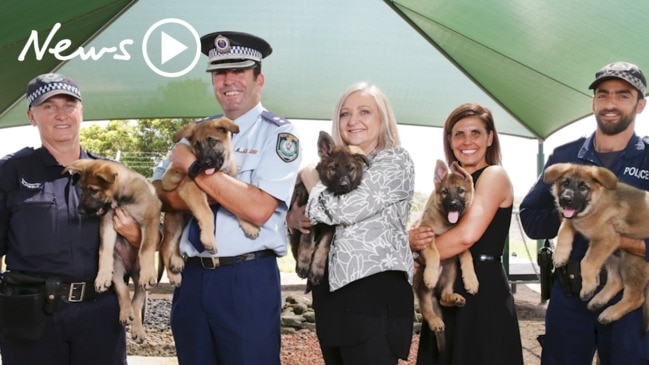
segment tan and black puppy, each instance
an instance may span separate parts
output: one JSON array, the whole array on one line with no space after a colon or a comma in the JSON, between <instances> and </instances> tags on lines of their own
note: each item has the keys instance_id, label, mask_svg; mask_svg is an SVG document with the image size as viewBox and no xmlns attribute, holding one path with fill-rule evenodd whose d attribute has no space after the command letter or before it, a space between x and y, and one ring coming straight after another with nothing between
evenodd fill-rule
<instances>
[{"instance_id":1,"label":"tan and black puppy","mask_svg":"<svg viewBox=\"0 0 649 365\"><path fill-rule=\"evenodd\" d=\"M239 133L239 127L229 119L224 117L189 124L178 131L174 136L173 141L178 142L183 138L187 140L191 149L196 156L201 173L210 175L220 171L236 178L237 168L232 149L231 140L232 133ZM179 187L180 182L186 175L176 170L172 163L164 173L161 183L161 188L166 191L171 191L178 188L178 194L188 206L191 212L196 219L200 228L200 240L207 252L214 253L218 252L214 235L214 215L208 203L207 196L192 179L188 179ZM184 267L184 261L179 252L179 245L183 227L189 219L189 215L181 212L166 212L164 220L164 236L161 251L169 280L172 285L181 286L181 273ZM260 229L252 223L239 219L239 224L248 238L254 239L258 237Z\"/></svg>"},{"instance_id":2,"label":"tan and black puppy","mask_svg":"<svg viewBox=\"0 0 649 365\"><path fill-rule=\"evenodd\" d=\"M607 271L607 281L604 287L587 305L590 310L597 310L605 306L620 290L624 289L623 297L619 302L603 311L597 319L602 323L609 323L644 305L644 314L643 327L645 331L649 330L649 310L646 299L649 280L649 265L645 259L622 250L615 254L619 247L621 235L636 239L646 239L649 235L649 193L619 181L611 171L601 167L580 165L568 163L561 163L549 166L544 173L544 181L553 185L553 194L560 213L563 220L558 232L556 248L553 254L553 260L556 267L564 266L568 261L575 233L579 232L589 240L589 247L581 263L582 288L579 295L582 300L591 299L597 287L601 268L606 263Z\"/></svg>"},{"instance_id":3,"label":"tan and black puppy","mask_svg":"<svg viewBox=\"0 0 649 365\"><path fill-rule=\"evenodd\" d=\"M101 238L98 273L95 282L95 291L100 292L108 290L112 282L118 298L120 307L120 321L124 326L132 322L132 337L137 342L143 342L145 337L142 321L146 300L146 289L156 283L155 254L159 241L159 232L161 204L152 185L140 174L116 162L104 160L82 159L69 164L63 171L73 174L79 173L82 192L79 205L79 213L89 216L101 216L100 234ZM122 236L118 235L113 226L114 209L119 207L127 211L140 224L142 240L138 249L129 244ZM123 280L126 274L134 280L134 295L131 301L127 283Z\"/></svg>"},{"instance_id":4,"label":"tan and black puppy","mask_svg":"<svg viewBox=\"0 0 649 365\"><path fill-rule=\"evenodd\" d=\"M438 347L441 351L444 347L444 326L439 305L463 307L466 299L452 290L457 274L457 257L441 260L433 238L431 243L419 253L420 264L415 273L413 287L419 301L421 314L426 320L431 330L436 333ZM458 222L470 206L473 200L474 190L472 176L455 162L452 163L450 172L444 161L437 160L435 171L434 184L435 188L426 204L418 226L429 226L437 236L448 230ZM474 268L471 253L467 250L459 255L460 264L465 288L468 293L473 294L477 293L479 284ZM441 291L439 304L434 294L434 290ZM442 268L440 277L440 264Z\"/></svg>"},{"instance_id":5,"label":"tan and black puppy","mask_svg":"<svg viewBox=\"0 0 649 365\"><path fill-rule=\"evenodd\" d=\"M322 183L326 186L328 191L336 195L343 195L357 188L362 180L364 166L369 166L369 161L361 149L356 146L335 146L332 138L328 133L321 131L317 144L320 161L315 168ZM325 271L329 250L335 229L335 227L323 223L319 223L311 228L309 234L303 234L298 230L289 234L289 239L293 256L296 260L296 272L300 278L308 278L307 293L310 289L310 286L319 284ZM307 203L308 194L304 185L298 178L291 201L291 206L301 206Z\"/></svg>"}]
</instances>

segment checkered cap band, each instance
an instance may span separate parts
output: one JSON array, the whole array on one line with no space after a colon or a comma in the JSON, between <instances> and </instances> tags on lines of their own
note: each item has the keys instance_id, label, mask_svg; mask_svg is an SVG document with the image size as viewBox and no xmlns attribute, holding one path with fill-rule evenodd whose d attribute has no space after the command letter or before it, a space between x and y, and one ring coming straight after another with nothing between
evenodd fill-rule
<instances>
[{"instance_id":1,"label":"checkered cap band","mask_svg":"<svg viewBox=\"0 0 649 365\"><path fill-rule=\"evenodd\" d=\"M637 89L642 95L645 95L646 89L646 80L641 70L636 65L624 62L616 62L605 66L596 73L596 80L591 84L590 89L596 88L599 83L605 80L613 78L621 79L627 82Z\"/></svg>"},{"instance_id":2,"label":"checkered cap band","mask_svg":"<svg viewBox=\"0 0 649 365\"><path fill-rule=\"evenodd\" d=\"M30 106L35 100L36 100L43 95L52 91L61 90L67 91L73 93L77 98L81 99L81 96L79 88L69 84L61 82L56 82L52 83L46 84L38 88L31 93L27 97L27 101Z\"/></svg>"},{"instance_id":3,"label":"checkered cap band","mask_svg":"<svg viewBox=\"0 0 649 365\"><path fill-rule=\"evenodd\" d=\"M248 59L253 60L257 62L261 62L262 58L262 53L254 49L248 47L236 46L231 46L228 52L224 53L218 52L216 48L211 49L209 52L209 59L210 63L216 62L220 62L221 60L244 59Z\"/></svg>"}]
</instances>

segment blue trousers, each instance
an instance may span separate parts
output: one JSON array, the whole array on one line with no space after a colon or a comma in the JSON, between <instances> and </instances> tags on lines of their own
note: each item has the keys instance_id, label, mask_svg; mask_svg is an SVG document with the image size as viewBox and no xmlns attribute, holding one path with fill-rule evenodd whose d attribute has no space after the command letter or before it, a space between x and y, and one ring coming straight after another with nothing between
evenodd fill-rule
<instances>
[{"instance_id":1,"label":"blue trousers","mask_svg":"<svg viewBox=\"0 0 649 365\"><path fill-rule=\"evenodd\" d=\"M546 314L546 334L543 339L541 365L591 365L596 349L602 365L644 365L649 364L649 336L642 335L642 309L636 310L609 325L602 325L596 320L601 311L592 312L586 308L588 302L583 301L577 296L567 298L564 294L558 280L554 280L551 296ZM621 295L611 301L616 303Z\"/></svg>"},{"instance_id":2,"label":"blue trousers","mask_svg":"<svg viewBox=\"0 0 649 365\"><path fill-rule=\"evenodd\" d=\"M180 365L201 365L208 364L231 365L280 365L280 339L281 292L279 272L276 257L270 256L212 269L204 269L200 266L186 265L182 274L182 285L174 291L170 320L178 359Z\"/></svg>"},{"instance_id":3,"label":"blue trousers","mask_svg":"<svg viewBox=\"0 0 649 365\"><path fill-rule=\"evenodd\" d=\"M48 364L57 365L76 365L99 364L107 365L126 364L126 347L125 330L119 321L119 306L115 294L111 292L92 300L76 303L61 302L59 309L56 313L49 317L45 333L42 338L36 341L12 341L4 338L0 339L0 347L3 365Z\"/></svg>"}]
</instances>

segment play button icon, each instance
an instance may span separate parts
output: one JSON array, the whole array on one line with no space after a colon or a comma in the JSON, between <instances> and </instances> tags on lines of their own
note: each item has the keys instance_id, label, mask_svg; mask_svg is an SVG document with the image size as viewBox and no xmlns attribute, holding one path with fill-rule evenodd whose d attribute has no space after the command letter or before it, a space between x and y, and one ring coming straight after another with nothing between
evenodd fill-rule
<instances>
[{"instance_id":1,"label":"play button icon","mask_svg":"<svg viewBox=\"0 0 649 365\"><path fill-rule=\"evenodd\" d=\"M166 18L155 23L148 29L144 36L142 44L142 51L143 57L148 67L156 73L162 76L171 78L183 76L192 70L200 59L200 37L194 28L188 23L180 19L172 18ZM191 49L194 52L186 52Z\"/></svg>"},{"instance_id":2,"label":"play button icon","mask_svg":"<svg viewBox=\"0 0 649 365\"><path fill-rule=\"evenodd\" d=\"M165 65L164 64L178 55L185 51L188 47L163 31L161 31L161 64Z\"/></svg>"}]
</instances>

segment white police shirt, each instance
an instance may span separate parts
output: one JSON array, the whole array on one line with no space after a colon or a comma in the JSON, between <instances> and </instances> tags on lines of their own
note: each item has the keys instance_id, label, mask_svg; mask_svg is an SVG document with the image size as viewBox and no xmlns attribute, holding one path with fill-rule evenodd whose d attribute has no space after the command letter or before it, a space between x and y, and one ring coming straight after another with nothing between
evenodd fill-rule
<instances>
[{"instance_id":1,"label":"white police shirt","mask_svg":"<svg viewBox=\"0 0 649 365\"><path fill-rule=\"evenodd\" d=\"M285 220L301 160L301 152L295 126L283 118L263 109L260 102L254 108L235 120L240 129L239 133L232 135L232 145L238 168L238 179L244 182L255 186L276 198L280 202L276 210L265 224L261 227L259 237L252 239L247 238L240 227L237 218L223 207L218 210L216 220L215 237L219 253L211 256L207 251L199 253L188 240L189 224L184 228L181 238L180 253L189 256L220 257L237 256L246 253L269 249L274 251L279 257L287 254L286 224ZM170 163L168 157L155 168L152 180L161 180L164 172Z\"/></svg>"}]
</instances>

